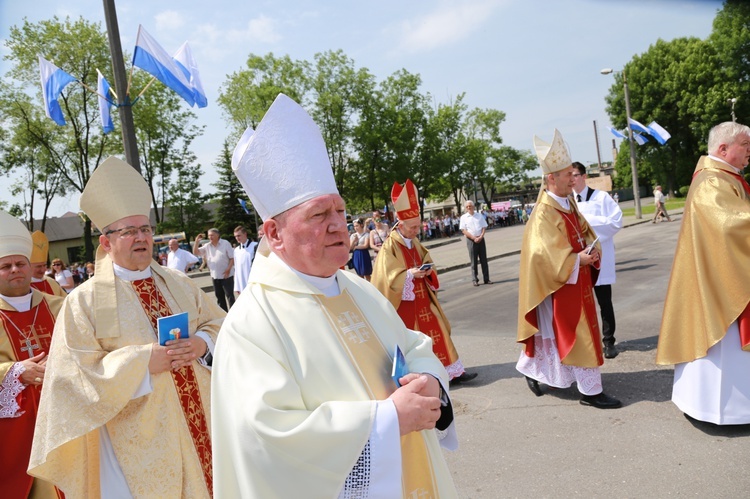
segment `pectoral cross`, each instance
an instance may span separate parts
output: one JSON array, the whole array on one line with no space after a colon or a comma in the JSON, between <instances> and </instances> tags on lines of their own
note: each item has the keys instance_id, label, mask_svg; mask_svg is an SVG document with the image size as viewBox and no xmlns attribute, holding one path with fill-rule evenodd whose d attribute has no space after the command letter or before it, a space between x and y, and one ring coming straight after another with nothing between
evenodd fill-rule
<instances>
[{"instance_id":1,"label":"pectoral cross","mask_svg":"<svg viewBox=\"0 0 750 499\"><path fill-rule=\"evenodd\" d=\"M23 340L27 346L23 347L23 346L19 349L23 352L28 352L29 358L34 357L33 350L37 350L41 347L37 344L33 344L31 338L28 337Z\"/></svg>"},{"instance_id":2,"label":"pectoral cross","mask_svg":"<svg viewBox=\"0 0 750 499\"><path fill-rule=\"evenodd\" d=\"M579 234L577 230L576 232L577 236L577 240L579 244L580 245L585 248L586 247L585 240L580 233Z\"/></svg>"},{"instance_id":3,"label":"pectoral cross","mask_svg":"<svg viewBox=\"0 0 750 499\"><path fill-rule=\"evenodd\" d=\"M366 323L361 319L357 313L348 311L339 315L337 318L345 337L350 341L356 343L364 343L370 339L370 331Z\"/></svg>"}]
</instances>

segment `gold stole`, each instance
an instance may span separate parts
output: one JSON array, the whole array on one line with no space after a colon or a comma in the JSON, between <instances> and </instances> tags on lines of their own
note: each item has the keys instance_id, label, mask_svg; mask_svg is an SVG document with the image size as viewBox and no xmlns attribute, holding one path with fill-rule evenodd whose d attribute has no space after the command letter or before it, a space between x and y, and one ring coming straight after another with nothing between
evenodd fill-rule
<instances>
[{"instance_id":1,"label":"gold stole","mask_svg":"<svg viewBox=\"0 0 750 499\"><path fill-rule=\"evenodd\" d=\"M372 400L385 400L397 389L390 375L393 358L346 289L340 295L333 297L316 296L320 303L332 327L353 364L357 369L364 385L368 390ZM402 482L403 498L438 498L438 488L429 454L422 432L412 432L401 437L402 467Z\"/></svg>"}]
</instances>

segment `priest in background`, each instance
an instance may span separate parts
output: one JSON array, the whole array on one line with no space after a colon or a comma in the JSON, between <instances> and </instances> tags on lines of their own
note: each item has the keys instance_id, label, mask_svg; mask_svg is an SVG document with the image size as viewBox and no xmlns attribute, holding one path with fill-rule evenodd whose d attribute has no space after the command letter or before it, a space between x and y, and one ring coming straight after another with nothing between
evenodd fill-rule
<instances>
[{"instance_id":1,"label":"priest in background","mask_svg":"<svg viewBox=\"0 0 750 499\"><path fill-rule=\"evenodd\" d=\"M230 311L217 341L212 382L215 491L217 498L376 497L457 497L441 448L439 438L451 449L457 445L446 371L433 353L430 338L407 329L392 306L371 284L351 273L338 270L349 258L349 243L344 202L337 190L321 132L303 108L281 93L274 102L255 131L247 129L234 152L232 166L262 220L265 234L258 248L247 286ZM408 374L398 377L399 388L391 376L395 347L402 349Z\"/></svg>"},{"instance_id":2,"label":"priest in background","mask_svg":"<svg viewBox=\"0 0 750 499\"><path fill-rule=\"evenodd\" d=\"M708 155L700 158L696 167L686 201L665 303L657 350L656 363L664 365L675 364L672 400L682 412L695 419L720 425L750 424L750 259L750 187L743 176L750 157L750 127L732 122L724 122L711 129L708 138Z\"/></svg>"},{"instance_id":3,"label":"priest in background","mask_svg":"<svg viewBox=\"0 0 750 499\"><path fill-rule=\"evenodd\" d=\"M430 337L433 343L433 351L445 368L452 384L469 381L475 378L478 374L466 372L452 341L450 324L438 301L437 292L440 286L436 269L432 266L428 268L422 268L423 264L433 265L429 252L418 240L421 222L417 188L408 178L404 185L394 183L391 195L395 210L399 221L383 244L375 263L371 282L392 304L408 329L422 332Z\"/></svg>"},{"instance_id":4,"label":"priest in background","mask_svg":"<svg viewBox=\"0 0 750 499\"><path fill-rule=\"evenodd\" d=\"M45 293L65 298L68 294L59 284L56 280L46 275L47 267L49 243L48 239L44 233L36 230L31 235L33 245L30 259L32 274L31 287Z\"/></svg>"},{"instance_id":5,"label":"priest in background","mask_svg":"<svg viewBox=\"0 0 750 499\"><path fill-rule=\"evenodd\" d=\"M130 165L112 156L95 169L80 198L81 208L100 231L95 275L67 296L56 324L34 438L29 473L55 483L68 497L175 497L208 498L212 496L210 421L210 371L212 348L225 313L197 287L193 280L176 270L161 267L153 259L153 229L149 220L151 197L146 182ZM186 311L189 337L159 343L157 319Z\"/></svg>"},{"instance_id":6,"label":"priest in background","mask_svg":"<svg viewBox=\"0 0 750 499\"><path fill-rule=\"evenodd\" d=\"M536 396L543 395L539 382L558 388L566 388L575 383L581 395L580 404L605 409L621 407L621 402L603 392L600 369L603 362L602 347L593 289L600 262L600 245L591 246L595 239L595 234L577 208L571 196L574 184L573 167L569 152L559 131L555 130L552 143L547 143L534 136L534 144L544 175L545 190L541 191L525 229L521 253L519 284L519 304L517 341L524 344L516 369L525 375L528 386Z\"/></svg>"},{"instance_id":7,"label":"priest in background","mask_svg":"<svg viewBox=\"0 0 750 499\"><path fill-rule=\"evenodd\" d=\"M4 442L0 448L0 475L2 479L2 496L8 498L55 497L60 494L51 483L34 478L27 473L39 403L43 385L45 391L52 389L46 383L45 372L51 337L57 315L64 299L31 288L32 271L29 261L32 254L32 238L24 224L20 220L0 210L0 433Z\"/></svg>"}]
</instances>

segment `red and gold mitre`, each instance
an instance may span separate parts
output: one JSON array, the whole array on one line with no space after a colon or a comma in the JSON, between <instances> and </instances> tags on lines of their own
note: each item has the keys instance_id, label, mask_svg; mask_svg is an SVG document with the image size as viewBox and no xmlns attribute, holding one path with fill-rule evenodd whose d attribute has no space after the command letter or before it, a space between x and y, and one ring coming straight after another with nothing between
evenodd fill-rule
<instances>
[{"instance_id":1,"label":"red and gold mitre","mask_svg":"<svg viewBox=\"0 0 750 499\"><path fill-rule=\"evenodd\" d=\"M391 196L397 216L399 220L405 220L420 217L420 212L418 198L418 192L416 186L408 178L403 186L395 182L392 188Z\"/></svg>"}]
</instances>

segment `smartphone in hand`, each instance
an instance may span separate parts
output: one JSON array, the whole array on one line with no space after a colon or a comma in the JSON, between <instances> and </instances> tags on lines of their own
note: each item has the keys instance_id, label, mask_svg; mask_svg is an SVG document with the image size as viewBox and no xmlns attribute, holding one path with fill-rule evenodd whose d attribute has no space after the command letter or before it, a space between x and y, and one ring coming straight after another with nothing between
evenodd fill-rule
<instances>
[{"instance_id":1,"label":"smartphone in hand","mask_svg":"<svg viewBox=\"0 0 750 499\"><path fill-rule=\"evenodd\" d=\"M420 271L426 271L431 269L435 265L432 263L423 263L419 268Z\"/></svg>"}]
</instances>

